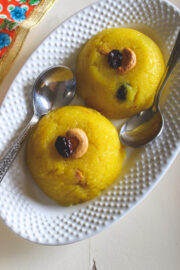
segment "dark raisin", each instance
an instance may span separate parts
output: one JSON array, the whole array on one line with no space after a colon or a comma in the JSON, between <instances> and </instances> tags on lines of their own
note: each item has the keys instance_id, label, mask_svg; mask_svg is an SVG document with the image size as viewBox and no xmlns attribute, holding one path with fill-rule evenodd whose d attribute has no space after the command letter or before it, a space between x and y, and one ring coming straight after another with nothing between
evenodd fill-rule
<instances>
[{"instance_id":1,"label":"dark raisin","mask_svg":"<svg viewBox=\"0 0 180 270\"><path fill-rule=\"evenodd\" d=\"M122 60L123 56L121 52L118 50L111 50L113 51L109 52L108 57L108 62L111 67L115 69L116 69L120 66L122 65Z\"/></svg>"},{"instance_id":2,"label":"dark raisin","mask_svg":"<svg viewBox=\"0 0 180 270\"><path fill-rule=\"evenodd\" d=\"M125 84L124 84L122 85L121 85L119 89L118 89L116 93L116 97L120 100L126 100L127 92L127 88Z\"/></svg>"},{"instance_id":3,"label":"dark raisin","mask_svg":"<svg viewBox=\"0 0 180 270\"><path fill-rule=\"evenodd\" d=\"M65 158L68 158L73 152L73 150L71 142L69 139L63 136L58 136L55 143L55 146L59 154Z\"/></svg>"}]
</instances>

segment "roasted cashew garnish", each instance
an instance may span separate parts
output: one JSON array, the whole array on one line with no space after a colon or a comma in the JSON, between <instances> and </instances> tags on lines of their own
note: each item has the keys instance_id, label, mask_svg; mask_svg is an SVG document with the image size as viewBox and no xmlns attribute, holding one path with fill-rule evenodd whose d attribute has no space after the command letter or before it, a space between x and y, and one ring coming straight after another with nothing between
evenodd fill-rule
<instances>
[{"instance_id":1,"label":"roasted cashew garnish","mask_svg":"<svg viewBox=\"0 0 180 270\"><path fill-rule=\"evenodd\" d=\"M111 50L108 46L104 45L105 46L100 46L98 49L99 53L103 55L108 55Z\"/></svg>"},{"instance_id":2,"label":"roasted cashew garnish","mask_svg":"<svg viewBox=\"0 0 180 270\"><path fill-rule=\"evenodd\" d=\"M119 68L118 66L118 72L122 75L128 72L133 69L136 65L136 55L133 50L129 48L124 48L122 52L123 56L122 60L122 64Z\"/></svg>"},{"instance_id":3,"label":"roasted cashew garnish","mask_svg":"<svg viewBox=\"0 0 180 270\"><path fill-rule=\"evenodd\" d=\"M71 139L75 139L77 141L77 145L76 146L74 150L73 148L73 153L71 155L72 158L76 159L81 157L87 152L88 146L88 139L86 134L82 129L76 128L72 128L74 129L71 129L66 132L66 136L71 140Z\"/></svg>"},{"instance_id":4,"label":"roasted cashew garnish","mask_svg":"<svg viewBox=\"0 0 180 270\"><path fill-rule=\"evenodd\" d=\"M78 185L79 185L83 187L85 187L87 184L85 177L82 172L81 170L77 169L76 168L75 175L75 176L78 181Z\"/></svg>"}]
</instances>

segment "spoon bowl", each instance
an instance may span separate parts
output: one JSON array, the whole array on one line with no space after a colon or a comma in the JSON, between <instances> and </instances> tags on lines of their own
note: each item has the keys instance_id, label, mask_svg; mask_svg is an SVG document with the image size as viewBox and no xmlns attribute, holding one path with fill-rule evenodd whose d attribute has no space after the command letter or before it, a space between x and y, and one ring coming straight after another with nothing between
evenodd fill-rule
<instances>
[{"instance_id":1,"label":"spoon bowl","mask_svg":"<svg viewBox=\"0 0 180 270\"><path fill-rule=\"evenodd\" d=\"M160 135L163 129L164 121L164 120L160 111L156 111L154 112L151 108L149 109L141 112L141 113L134 116L129 119L122 127L121 132L120 130L121 142L125 145L126 145L134 147L138 147L142 145L146 144L154 139L155 139L155 137Z\"/></svg>"},{"instance_id":2,"label":"spoon bowl","mask_svg":"<svg viewBox=\"0 0 180 270\"><path fill-rule=\"evenodd\" d=\"M52 110L69 104L73 98L75 94L76 82L76 80L72 71L68 67L64 66L56 66L51 68L50 68L41 73L36 80L33 87L33 104L34 112L37 116L41 116L46 114Z\"/></svg>"}]
</instances>

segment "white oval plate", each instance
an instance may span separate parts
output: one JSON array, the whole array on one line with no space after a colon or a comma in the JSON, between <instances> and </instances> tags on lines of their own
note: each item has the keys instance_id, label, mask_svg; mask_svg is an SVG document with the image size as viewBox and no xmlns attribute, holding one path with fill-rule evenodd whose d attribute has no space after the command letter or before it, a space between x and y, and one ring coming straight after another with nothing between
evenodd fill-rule
<instances>
[{"instance_id":1,"label":"white oval plate","mask_svg":"<svg viewBox=\"0 0 180 270\"><path fill-rule=\"evenodd\" d=\"M24 148L20 153L0 186L0 215L9 228L24 238L40 244L59 245L75 242L91 236L106 228L125 214L139 202L155 185L173 160L179 149L179 122L177 114L180 106L177 98L180 90L180 66L178 66L170 87L171 92L168 97L164 111L165 121L165 128L163 134L153 142L140 150L129 150L122 174L109 189L99 197L89 202L77 206L65 207L60 206L46 197L38 188L29 174L25 163ZM124 26L130 24L146 33L149 25L152 30L147 33L161 46L165 43L168 53L172 48L180 22L180 11L173 6L164 1L156 0L102 0L79 12L57 28L37 49L23 67L14 81L6 97L0 110L0 152L3 151L25 121L31 109L31 91L33 83L40 72L52 65L65 64L74 68L76 56L82 46L91 36L105 28ZM161 47L164 52L164 47Z\"/></svg>"}]
</instances>

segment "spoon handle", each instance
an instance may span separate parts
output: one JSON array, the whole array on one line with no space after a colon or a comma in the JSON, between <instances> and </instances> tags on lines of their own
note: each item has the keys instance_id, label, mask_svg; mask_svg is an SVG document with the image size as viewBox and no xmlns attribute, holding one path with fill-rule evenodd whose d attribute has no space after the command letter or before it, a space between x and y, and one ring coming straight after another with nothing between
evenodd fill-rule
<instances>
[{"instance_id":1,"label":"spoon handle","mask_svg":"<svg viewBox=\"0 0 180 270\"><path fill-rule=\"evenodd\" d=\"M169 77L177 63L180 58L180 30L179 30L175 44L172 51L167 65L165 71L157 88L156 94L153 105L152 107L156 109L160 108L159 107L159 103L162 92L167 81Z\"/></svg>"},{"instance_id":2,"label":"spoon handle","mask_svg":"<svg viewBox=\"0 0 180 270\"><path fill-rule=\"evenodd\" d=\"M24 141L24 140L32 127L36 124L38 119L37 118L36 116L33 116L26 126L21 132L17 138L15 140L11 146L7 150L5 154L0 160L0 184L3 179L3 178L7 172L10 166L16 157Z\"/></svg>"}]
</instances>

